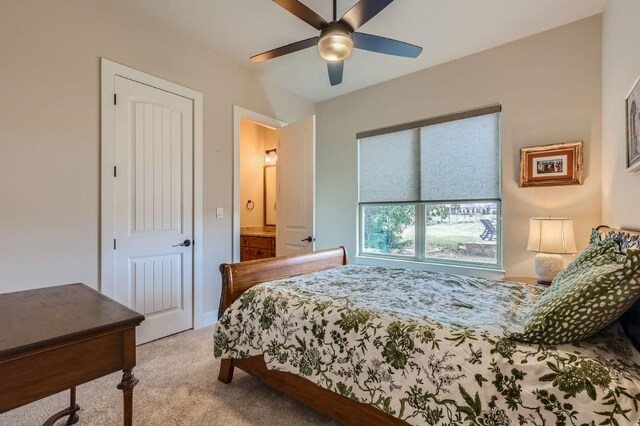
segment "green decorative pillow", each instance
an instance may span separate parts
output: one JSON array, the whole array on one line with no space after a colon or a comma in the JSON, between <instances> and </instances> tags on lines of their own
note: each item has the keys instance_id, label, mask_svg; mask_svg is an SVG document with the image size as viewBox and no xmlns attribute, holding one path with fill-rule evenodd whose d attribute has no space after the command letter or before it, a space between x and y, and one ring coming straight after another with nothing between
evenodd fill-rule
<instances>
[{"instance_id":1,"label":"green decorative pillow","mask_svg":"<svg viewBox=\"0 0 640 426\"><path fill-rule=\"evenodd\" d=\"M592 228L590 236L590 240L589 243L591 244L595 244L601 241L602 241L600 232L597 229L593 228Z\"/></svg>"},{"instance_id":2,"label":"green decorative pillow","mask_svg":"<svg viewBox=\"0 0 640 426\"><path fill-rule=\"evenodd\" d=\"M569 343L584 339L601 330L621 316L640 296L640 251L630 249L625 256L616 255L616 249L611 250L611 243L605 241L592 247L588 254L573 262L554 282L553 286L541 295L529 314L525 323L523 333L512 336L518 340L534 343L555 344Z\"/></svg>"},{"instance_id":3,"label":"green decorative pillow","mask_svg":"<svg viewBox=\"0 0 640 426\"><path fill-rule=\"evenodd\" d=\"M550 291L555 291L555 287L560 283L567 281L567 278L574 274L578 269L582 268L584 264L588 264L595 258L599 256L607 256L612 257L618 254L618 246L616 242L612 240L605 240L603 241L592 242L590 246L583 251L561 272L554 278Z\"/></svg>"}]
</instances>

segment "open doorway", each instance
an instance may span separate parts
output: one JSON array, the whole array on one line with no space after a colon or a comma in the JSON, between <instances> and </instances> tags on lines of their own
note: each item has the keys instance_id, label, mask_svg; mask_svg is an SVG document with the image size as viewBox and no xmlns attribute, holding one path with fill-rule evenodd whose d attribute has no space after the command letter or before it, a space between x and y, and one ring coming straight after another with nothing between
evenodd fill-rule
<instances>
[{"instance_id":1,"label":"open doorway","mask_svg":"<svg viewBox=\"0 0 640 426\"><path fill-rule=\"evenodd\" d=\"M244 118L240 119L240 238L240 262L244 261L276 257L276 217L277 213L276 192L277 160L277 132L275 128Z\"/></svg>"},{"instance_id":2,"label":"open doorway","mask_svg":"<svg viewBox=\"0 0 640 426\"><path fill-rule=\"evenodd\" d=\"M232 244L233 262L296 254L313 251L315 247L315 116L310 116L290 124L234 105L233 239Z\"/></svg>"},{"instance_id":3,"label":"open doorway","mask_svg":"<svg viewBox=\"0 0 640 426\"><path fill-rule=\"evenodd\" d=\"M254 131L247 125L250 123L260 129L266 129L274 132L287 124L275 118L264 115L239 106L234 105L234 169L233 212L233 262L241 262L241 228L251 224L260 224L258 210L254 207L251 214L247 215L247 204L249 200L255 203L257 196L261 201L264 196L259 194L260 186L264 181L265 150L263 141L262 155L258 155L260 143L256 142L254 149L253 161L246 161L245 170L249 167L255 177L257 173L263 172L262 177L252 184L253 194L250 198L247 190L242 190L241 178L243 171L243 164L241 152L251 144L242 143L242 136L250 135ZM271 148L271 141L267 141L267 146ZM248 216L256 222L247 221ZM273 235L275 239L275 226L273 226ZM264 221L260 226L264 227Z\"/></svg>"}]
</instances>

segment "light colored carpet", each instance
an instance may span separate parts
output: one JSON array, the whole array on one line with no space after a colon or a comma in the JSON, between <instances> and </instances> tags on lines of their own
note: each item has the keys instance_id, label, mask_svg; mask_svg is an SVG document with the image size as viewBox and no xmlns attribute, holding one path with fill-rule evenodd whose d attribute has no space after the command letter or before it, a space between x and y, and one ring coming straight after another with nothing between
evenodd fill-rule
<instances>
[{"instance_id":1,"label":"light colored carpet","mask_svg":"<svg viewBox=\"0 0 640 426\"><path fill-rule=\"evenodd\" d=\"M214 359L212 351L212 328L207 328L195 331L188 331L138 347L136 374L140 381L134 392L134 425L186 425L190 426L219 425L229 426L246 425L334 425L329 419L261 383L256 379L236 369L232 383L227 385L217 381L219 362ZM117 373L78 387L78 403L81 408L79 425L122 425L122 393L115 388L122 374ZM29 426L40 425L51 415L68 405L68 392L64 392L0 415L0 426ZM63 425L67 418L55 424Z\"/></svg>"}]
</instances>

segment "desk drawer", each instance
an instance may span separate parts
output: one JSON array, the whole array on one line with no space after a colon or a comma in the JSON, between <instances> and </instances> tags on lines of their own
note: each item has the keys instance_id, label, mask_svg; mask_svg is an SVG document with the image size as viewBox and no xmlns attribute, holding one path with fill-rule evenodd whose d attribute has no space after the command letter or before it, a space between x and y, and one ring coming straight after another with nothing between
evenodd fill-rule
<instances>
[{"instance_id":1,"label":"desk drawer","mask_svg":"<svg viewBox=\"0 0 640 426\"><path fill-rule=\"evenodd\" d=\"M103 376L123 369L123 330L63 346L55 347L49 350L45 349L22 357L0 361L0 413L4 412ZM113 391L117 390L114 383Z\"/></svg>"}]
</instances>

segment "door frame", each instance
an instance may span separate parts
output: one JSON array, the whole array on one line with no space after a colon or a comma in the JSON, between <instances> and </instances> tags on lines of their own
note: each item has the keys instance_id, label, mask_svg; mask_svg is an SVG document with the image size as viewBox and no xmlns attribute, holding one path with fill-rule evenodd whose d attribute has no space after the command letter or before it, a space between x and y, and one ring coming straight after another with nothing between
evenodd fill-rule
<instances>
[{"instance_id":1,"label":"door frame","mask_svg":"<svg viewBox=\"0 0 640 426\"><path fill-rule=\"evenodd\" d=\"M194 330L214 323L213 313L203 312L203 109L203 95L199 92L109 60L101 57L101 167L100 176L101 180L100 215L100 254L99 265L100 273L99 288L102 293L111 297L114 293L113 243L114 237L114 188L113 181L115 142L115 113L114 109L115 77L118 76L193 100L193 242L193 313L192 322Z\"/></svg>"},{"instance_id":2,"label":"door frame","mask_svg":"<svg viewBox=\"0 0 640 426\"><path fill-rule=\"evenodd\" d=\"M240 170L240 140L241 120L246 119L266 127L277 129L286 126L286 122L248 109L234 104L233 109L233 185L232 216L232 256L233 262L240 262Z\"/></svg>"}]
</instances>

